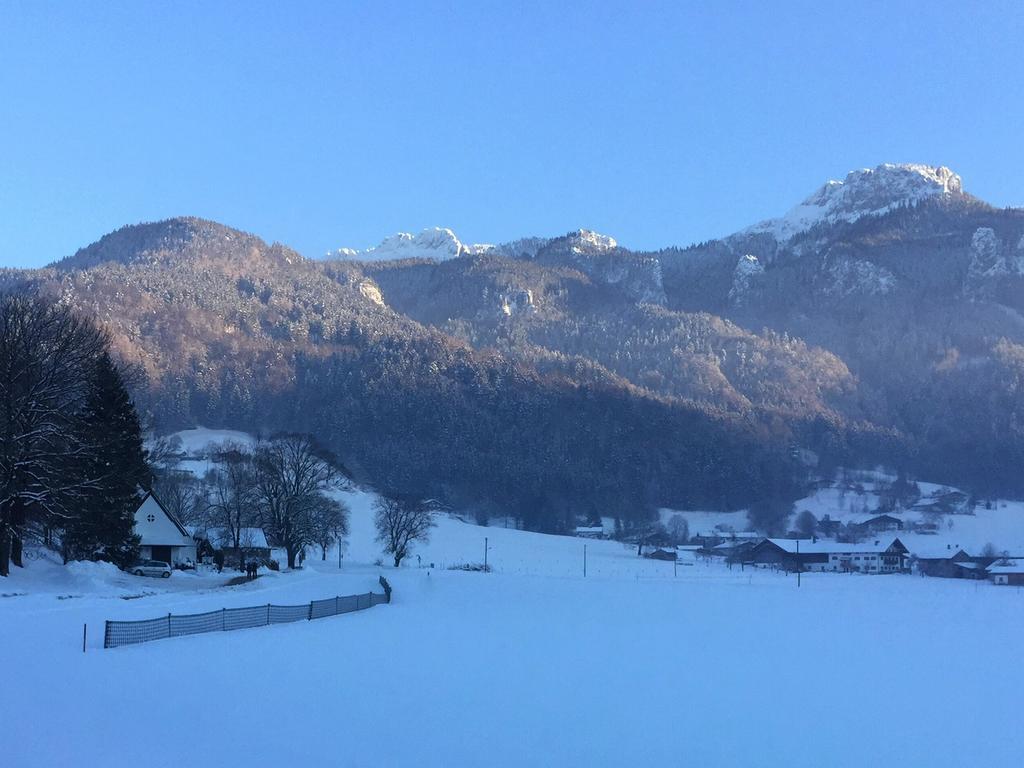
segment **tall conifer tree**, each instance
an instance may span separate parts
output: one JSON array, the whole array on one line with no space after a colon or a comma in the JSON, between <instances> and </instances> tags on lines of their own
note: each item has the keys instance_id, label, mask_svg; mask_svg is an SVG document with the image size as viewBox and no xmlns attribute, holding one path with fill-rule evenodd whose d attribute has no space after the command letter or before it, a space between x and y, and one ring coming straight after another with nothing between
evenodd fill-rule
<instances>
[{"instance_id":1,"label":"tall conifer tree","mask_svg":"<svg viewBox=\"0 0 1024 768\"><path fill-rule=\"evenodd\" d=\"M117 565L127 565L138 556L138 537L133 533L134 514L141 500L142 492L151 487L151 474L146 458L138 415L125 386L123 377L108 352L104 352L96 360L87 403L82 423L86 438L94 447L87 457L85 470L92 482L78 517L71 522L65 536L65 555L72 557L89 557L99 551Z\"/></svg>"}]
</instances>

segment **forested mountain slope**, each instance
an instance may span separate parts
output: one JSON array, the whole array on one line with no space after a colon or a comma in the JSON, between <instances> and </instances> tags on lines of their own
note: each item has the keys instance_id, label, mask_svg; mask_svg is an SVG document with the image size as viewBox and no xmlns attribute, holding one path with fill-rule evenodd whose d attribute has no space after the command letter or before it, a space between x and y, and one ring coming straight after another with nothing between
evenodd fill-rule
<instances>
[{"instance_id":1,"label":"forested mountain slope","mask_svg":"<svg viewBox=\"0 0 1024 768\"><path fill-rule=\"evenodd\" d=\"M451 503L510 509L532 527L558 530L575 523L575 515L610 511L628 520L662 504L736 506L764 494L791 494L796 477L783 434L772 434L763 420L646 391L587 358L557 354L519 355L479 348L422 324L387 306L376 283L353 264L310 261L285 248L201 219L181 219L119 230L68 259L43 270L5 272L6 289L39 292L99 318L110 331L119 354L141 372L137 396L163 429L200 423L254 430L310 431L332 449L356 476L390 493L438 497Z\"/></svg>"},{"instance_id":2,"label":"forested mountain slope","mask_svg":"<svg viewBox=\"0 0 1024 768\"><path fill-rule=\"evenodd\" d=\"M882 166L830 183L785 215L714 242L653 253L633 253L609 237L584 230L501 245L464 245L447 229L390 238L371 253L343 249L324 260L310 260L287 248L212 222L189 218L125 227L44 270L0 272L6 290L40 291L101 319L121 356L141 372L137 395L161 428L205 426L313 431L357 474L385 490L515 511L532 527L560 530L578 516L602 513L638 518L657 506L735 506L794 494L815 456L822 472L837 464L883 464L985 493L1024 493L1024 211L995 209L963 192L959 178L946 168Z\"/></svg>"}]
</instances>

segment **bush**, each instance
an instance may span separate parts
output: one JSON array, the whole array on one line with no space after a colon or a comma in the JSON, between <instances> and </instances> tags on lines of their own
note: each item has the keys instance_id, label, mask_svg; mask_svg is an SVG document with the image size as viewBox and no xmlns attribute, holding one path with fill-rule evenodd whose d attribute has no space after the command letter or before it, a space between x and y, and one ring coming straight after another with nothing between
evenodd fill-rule
<instances>
[{"instance_id":1,"label":"bush","mask_svg":"<svg viewBox=\"0 0 1024 768\"><path fill-rule=\"evenodd\" d=\"M448 570L452 570L476 572L490 572L493 570L491 566L478 563L462 563L452 565L447 568Z\"/></svg>"},{"instance_id":2,"label":"bush","mask_svg":"<svg viewBox=\"0 0 1024 768\"><path fill-rule=\"evenodd\" d=\"M269 569L273 571L280 571L280 566L279 562L275 559L269 559L266 564Z\"/></svg>"}]
</instances>

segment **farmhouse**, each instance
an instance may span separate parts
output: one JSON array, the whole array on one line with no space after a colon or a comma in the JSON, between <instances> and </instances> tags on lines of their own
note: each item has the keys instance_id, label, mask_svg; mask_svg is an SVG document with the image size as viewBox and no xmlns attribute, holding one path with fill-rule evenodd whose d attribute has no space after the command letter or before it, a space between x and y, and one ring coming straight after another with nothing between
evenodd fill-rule
<instances>
[{"instance_id":1,"label":"farmhouse","mask_svg":"<svg viewBox=\"0 0 1024 768\"><path fill-rule=\"evenodd\" d=\"M709 552L712 556L723 557L729 562L744 562L748 560L750 555L757 543L757 540L749 539L737 539L726 541L711 548Z\"/></svg>"},{"instance_id":2,"label":"farmhouse","mask_svg":"<svg viewBox=\"0 0 1024 768\"><path fill-rule=\"evenodd\" d=\"M776 565L792 570L879 573L890 573L906 571L908 549L897 538L863 543L841 543L833 541L821 540L767 539L754 546L746 563Z\"/></svg>"},{"instance_id":3,"label":"farmhouse","mask_svg":"<svg viewBox=\"0 0 1024 768\"><path fill-rule=\"evenodd\" d=\"M1015 560L999 560L987 569L988 575L994 584L999 585L1009 585L1024 586L1024 558L1020 558Z\"/></svg>"},{"instance_id":4,"label":"farmhouse","mask_svg":"<svg viewBox=\"0 0 1024 768\"><path fill-rule=\"evenodd\" d=\"M978 568L978 559L971 556L963 549L949 545L945 549L923 550L914 550L914 561L917 571L928 576L950 578L984 578L984 570Z\"/></svg>"},{"instance_id":5,"label":"farmhouse","mask_svg":"<svg viewBox=\"0 0 1024 768\"><path fill-rule=\"evenodd\" d=\"M196 545L192 537L175 517L167 511L155 496L150 491L143 499L135 513L134 531L140 538L140 558L146 560L157 560L173 565L196 561Z\"/></svg>"}]
</instances>

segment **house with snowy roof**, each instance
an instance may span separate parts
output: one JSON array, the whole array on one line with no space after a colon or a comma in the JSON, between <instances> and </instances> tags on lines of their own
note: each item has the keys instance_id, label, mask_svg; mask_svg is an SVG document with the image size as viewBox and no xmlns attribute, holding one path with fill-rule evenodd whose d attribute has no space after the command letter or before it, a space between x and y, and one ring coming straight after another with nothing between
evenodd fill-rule
<instances>
[{"instance_id":1,"label":"house with snowy roof","mask_svg":"<svg viewBox=\"0 0 1024 768\"><path fill-rule=\"evenodd\" d=\"M152 492L147 492L135 513L134 531L140 538L140 558L144 560L157 560L172 565L196 562L196 545L194 539L179 521L160 502Z\"/></svg>"},{"instance_id":2,"label":"house with snowy roof","mask_svg":"<svg viewBox=\"0 0 1024 768\"><path fill-rule=\"evenodd\" d=\"M809 540L768 538L753 547L746 562L759 565L772 565L782 567L788 570L881 573L906 572L908 565L908 550L898 538L882 539L861 543L845 543L828 540Z\"/></svg>"},{"instance_id":3,"label":"house with snowy roof","mask_svg":"<svg viewBox=\"0 0 1024 768\"><path fill-rule=\"evenodd\" d=\"M1024 586L1024 558L1018 558L1013 560L998 560L987 568L988 578L996 585L1007 585Z\"/></svg>"},{"instance_id":4,"label":"house with snowy roof","mask_svg":"<svg viewBox=\"0 0 1024 768\"><path fill-rule=\"evenodd\" d=\"M264 563L272 559L272 549L264 530L258 527L244 527L238 530L238 548L235 547L235 532L227 528L207 528L199 526L189 530L205 563L208 558L230 567L236 567L244 562L253 559Z\"/></svg>"},{"instance_id":5,"label":"house with snowy roof","mask_svg":"<svg viewBox=\"0 0 1024 768\"><path fill-rule=\"evenodd\" d=\"M916 548L912 554L913 563L917 571L928 576L948 578L955 578L982 579L986 577L984 568L992 559L983 560L970 555L963 549L953 545L946 545L946 547Z\"/></svg>"},{"instance_id":6,"label":"house with snowy roof","mask_svg":"<svg viewBox=\"0 0 1024 768\"><path fill-rule=\"evenodd\" d=\"M885 513L876 515L854 523L854 526L859 530L865 533L880 533L889 531L902 530L905 525L901 519L890 514Z\"/></svg>"}]
</instances>

